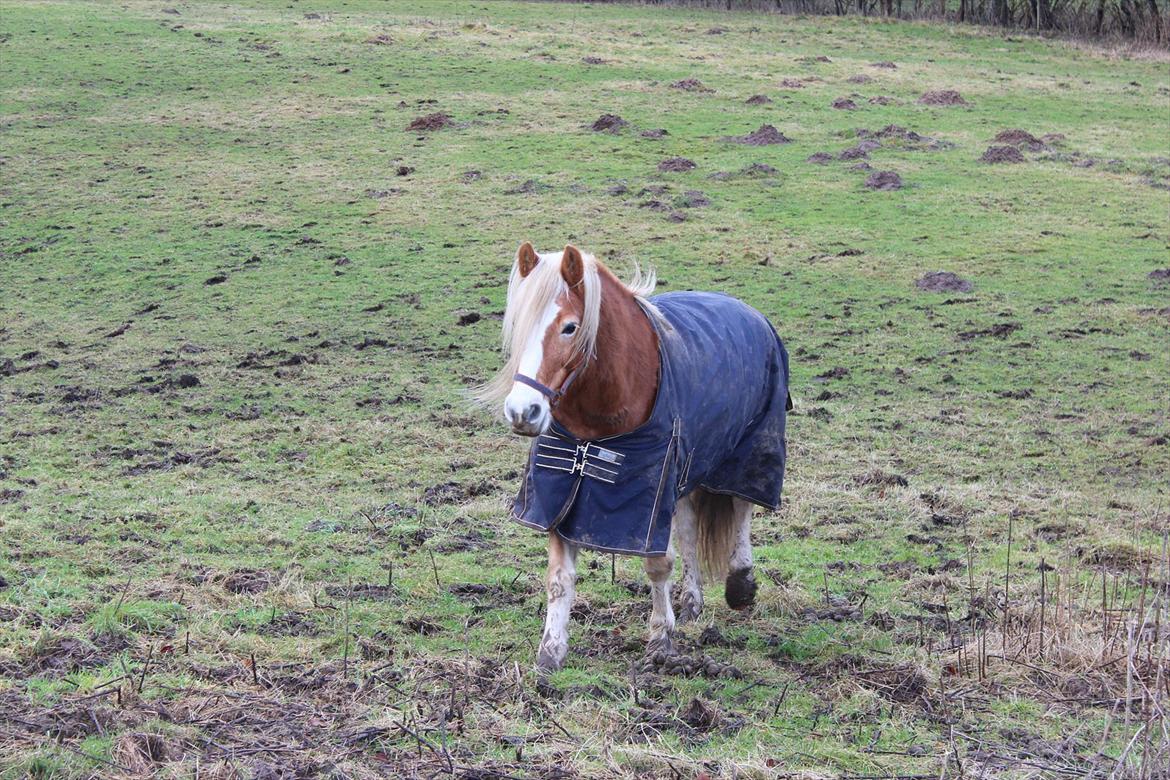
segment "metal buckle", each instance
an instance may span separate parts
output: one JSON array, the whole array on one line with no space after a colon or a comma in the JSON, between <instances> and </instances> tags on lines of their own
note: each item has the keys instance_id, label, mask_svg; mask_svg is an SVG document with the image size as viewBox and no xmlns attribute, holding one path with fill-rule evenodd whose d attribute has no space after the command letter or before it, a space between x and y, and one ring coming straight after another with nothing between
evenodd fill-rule
<instances>
[{"instance_id":1,"label":"metal buckle","mask_svg":"<svg viewBox=\"0 0 1170 780\"><path fill-rule=\"evenodd\" d=\"M588 445L577 445L574 457L574 462L570 473L580 473L584 476L584 469L587 464L588 452Z\"/></svg>"}]
</instances>

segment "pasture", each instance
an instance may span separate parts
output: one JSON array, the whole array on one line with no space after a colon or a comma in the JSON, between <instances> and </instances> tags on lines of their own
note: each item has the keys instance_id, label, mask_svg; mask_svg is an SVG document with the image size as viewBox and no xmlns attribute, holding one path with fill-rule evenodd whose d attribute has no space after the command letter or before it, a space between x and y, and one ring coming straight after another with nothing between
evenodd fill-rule
<instances>
[{"instance_id":1,"label":"pasture","mask_svg":"<svg viewBox=\"0 0 1170 780\"><path fill-rule=\"evenodd\" d=\"M1165 58L940 26L603 5L444 2L107 2L4 0L0 20L0 777L711 777L1167 777L1170 399L1170 79ZM679 659L642 659L648 596L640 561L583 552L566 668L541 681L532 670L544 606L544 538L506 519L529 444L466 397L500 365L499 329L510 264L521 240L551 252L572 241L623 274L635 261L657 268L661 290L726 290L767 314L791 351L793 400L784 506L754 520L759 603L734 613L712 585L703 617L678 632Z\"/></svg>"}]
</instances>

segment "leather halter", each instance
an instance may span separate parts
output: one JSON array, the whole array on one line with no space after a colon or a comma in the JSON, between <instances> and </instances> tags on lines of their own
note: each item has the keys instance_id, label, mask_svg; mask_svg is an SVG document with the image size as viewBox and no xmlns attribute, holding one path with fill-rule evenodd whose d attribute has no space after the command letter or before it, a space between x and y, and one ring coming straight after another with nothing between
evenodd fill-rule
<instances>
[{"instance_id":1,"label":"leather halter","mask_svg":"<svg viewBox=\"0 0 1170 780\"><path fill-rule=\"evenodd\" d=\"M534 378L518 373L514 374L513 379L538 391L549 400L550 409L555 409L558 403L568 391L573 382L588 364L588 358L571 371L559 388L555 390L545 385Z\"/></svg>"}]
</instances>

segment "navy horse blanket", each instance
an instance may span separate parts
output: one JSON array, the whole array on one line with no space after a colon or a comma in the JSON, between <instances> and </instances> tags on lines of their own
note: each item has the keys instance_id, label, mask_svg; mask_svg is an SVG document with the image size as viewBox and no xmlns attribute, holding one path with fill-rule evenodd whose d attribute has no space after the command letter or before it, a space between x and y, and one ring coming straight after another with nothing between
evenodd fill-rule
<instances>
[{"instance_id":1,"label":"navy horse blanket","mask_svg":"<svg viewBox=\"0 0 1170 780\"><path fill-rule=\"evenodd\" d=\"M661 367L657 395L650 418L633 431L593 441L580 441L555 421L532 445L521 488L512 508L512 518L528 527L557 533L574 545L606 552L650 556L666 554L675 502L697 488L735 496L771 509L779 507L786 456L785 425L790 403L788 354L767 318L731 296L703 291L659 294L649 300L662 319L647 313L658 334Z\"/></svg>"}]
</instances>

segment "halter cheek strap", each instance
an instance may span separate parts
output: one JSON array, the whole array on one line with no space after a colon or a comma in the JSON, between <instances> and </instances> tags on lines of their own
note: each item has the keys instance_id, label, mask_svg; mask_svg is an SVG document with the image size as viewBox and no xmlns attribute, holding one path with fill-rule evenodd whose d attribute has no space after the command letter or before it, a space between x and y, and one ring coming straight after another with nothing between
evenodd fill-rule
<instances>
[{"instance_id":1,"label":"halter cheek strap","mask_svg":"<svg viewBox=\"0 0 1170 780\"><path fill-rule=\"evenodd\" d=\"M573 382L585 367L588 361L583 361L580 365L571 371L559 389L555 390L545 385L534 378L518 373L514 374L513 379L538 391L549 400L550 408L555 408L559 402L568 391Z\"/></svg>"}]
</instances>

